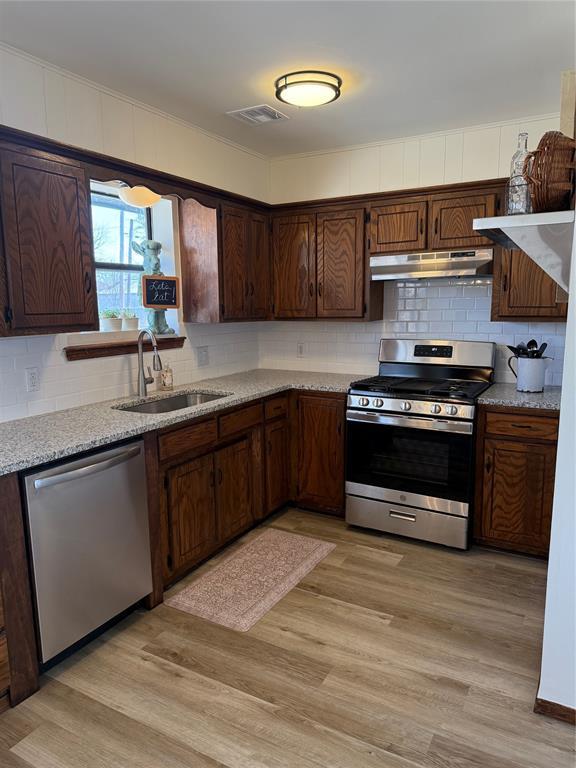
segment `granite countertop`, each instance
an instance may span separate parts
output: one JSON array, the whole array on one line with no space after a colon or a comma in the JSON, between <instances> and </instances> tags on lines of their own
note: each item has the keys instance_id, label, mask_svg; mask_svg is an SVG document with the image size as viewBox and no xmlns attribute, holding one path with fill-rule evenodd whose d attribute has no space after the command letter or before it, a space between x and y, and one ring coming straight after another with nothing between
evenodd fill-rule
<instances>
[{"instance_id":1,"label":"granite countertop","mask_svg":"<svg viewBox=\"0 0 576 768\"><path fill-rule=\"evenodd\" d=\"M173 392L195 391L224 394L221 399L163 414L146 414L123 411L120 407L142 402L143 398L129 397L21 419L0 423L0 476L29 468L186 421L291 389L346 393L351 382L358 378L358 374L344 374L258 369L227 376L203 380L178 387ZM478 400L485 404L556 410L560 407L561 387L550 387L540 394L518 393L514 384L494 384ZM153 393L147 400L166 397L168 393Z\"/></svg>"},{"instance_id":2,"label":"granite countertop","mask_svg":"<svg viewBox=\"0 0 576 768\"><path fill-rule=\"evenodd\" d=\"M223 393L226 397L199 405L163 414L143 414L119 410L118 406L140 403L144 398L130 397L0 423L0 475L23 470L85 451L176 424L290 389L310 390L345 393L351 383L358 375L258 369L222 377L204 380L177 387L174 392L198 391L208 393ZM147 400L157 397L166 397L168 393L153 393Z\"/></svg>"},{"instance_id":3,"label":"granite countertop","mask_svg":"<svg viewBox=\"0 0 576 768\"><path fill-rule=\"evenodd\" d=\"M553 410L558 411L560 407L561 387L556 386L546 387L542 393L535 393L517 392L515 383L495 383L478 398L478 402L482 404L535 409Z\"/></svg>"}]
</instances>

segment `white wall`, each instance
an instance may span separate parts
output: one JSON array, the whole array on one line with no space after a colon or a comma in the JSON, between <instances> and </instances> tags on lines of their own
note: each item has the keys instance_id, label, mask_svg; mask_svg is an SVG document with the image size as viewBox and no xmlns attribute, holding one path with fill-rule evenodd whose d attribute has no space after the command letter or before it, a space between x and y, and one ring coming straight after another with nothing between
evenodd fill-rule
<instances>
[{"instance_id":1,"label":"white wall","mask_svg":"<svg viewBox=\"0 0 576 768\"><path fill-rule=\"evenodd\" d=\"M103 153L261 200L268 199L269 161L261 156L152 108L8 47L0 44L0 123L86 149Z\"/></svg>"},{"instance_id":2,"label":"white wall","mask_svg":"<svg viewBox=\"0 0 576 768\"><path fill-rule=\"evenodd\" d=\"M276 203L378 192L503 177L509 176L511 157L517 146L517 136L520 131L528 131L530 148L535 147L544 132L559 129L559 115L555 114L456 130L383 142L340 150L306 154L273 159L270 168L270 202Z\"/></svg>"},{"instance_id":3,"label":"white wall","mask_svg":"<svg viewBox=\"0 0 576 768\"><path fill-rule=\"evenodd\" d=\"M506 363L510 353L505 345L527 340L534 337L539 341L548 341L547 353L553 358L546 377L547 385L559 385L562 381L565 335L565 323L507 323L490 321L491 278L440 278L435 280L393 281L385 283L383 320L375 322L291 321L261 323L259 335L259 361L261 367L348 372L362 374L377 373L378 346L381 337L396 336L494 341L497 345L496 380L506 382L515 381ZM298 344L303 344L303 358L297 355Z\"/></svg>"},{"instance_id":4,"label":"white wall","mask_svg":"<svg viewBox=\"0 0 576 768\"><path fill-rule=\"evenodd\" d=\"M576 303L572 302L569 307L564 385L562 392L560 421L547 586L541 674L538 697L576 710L576 475L575 471L576 439ZM572 264L570 290L572 296L576 296L576 235L572 250Z\"/></svg>"}]
</instances>

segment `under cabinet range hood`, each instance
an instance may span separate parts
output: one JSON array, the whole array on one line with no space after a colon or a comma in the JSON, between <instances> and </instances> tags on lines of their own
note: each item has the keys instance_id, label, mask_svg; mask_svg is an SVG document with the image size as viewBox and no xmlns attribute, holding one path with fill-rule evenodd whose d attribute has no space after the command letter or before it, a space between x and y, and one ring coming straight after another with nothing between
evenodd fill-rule
<instances>
[{"instance_id":1,"label":"under cabinet range hood","mask_svg":"<svg viewBox=\"0 0 576 768\"><path fill-rule=\"evenodd\" d=\"M515 249L519 248L523 251L554 280L563 291L568 292L570 273L575 214L574 210L528 214L521 214L477 219L473 223L474 229L505 248Z\"/></svg>"},{"instance_id":2,"label":"under cabinet range hood","mask_svg":"<svg viewBox=\"0 0 576 768\"><path fill-rule=\"evenodd\" d=\"M370 261L371 280L427 279L445 277L458 277L491 274L491 267L493 259L493 249L483 247L483 249L389 255L371 256Z\"/></svg>"}]
</instances>

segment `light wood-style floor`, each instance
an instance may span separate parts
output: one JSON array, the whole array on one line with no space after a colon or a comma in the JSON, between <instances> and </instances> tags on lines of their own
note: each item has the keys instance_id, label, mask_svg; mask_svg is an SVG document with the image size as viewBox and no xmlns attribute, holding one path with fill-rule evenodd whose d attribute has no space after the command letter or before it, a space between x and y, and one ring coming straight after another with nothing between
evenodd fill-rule
<instances>
[{"instance_id":1,"label":"light wood-style floor","mask_svg":"<svg viewBox=\"0 0 576 768\"><path fill-rule=\"evenodd\" d=\"M574 730L569 726L531 713L538 680L546 566L537 560L478 550L462 553L346 528L345 522L293 509L269 521L274 526L338 543L336 549L248 633L235 633L164 606L134 615L44 676L41 691L0 718L0 766L10 768L216 768L355 768L376 766L386 768L561 768L574 766Z\"/></svg>"}]
</instances>

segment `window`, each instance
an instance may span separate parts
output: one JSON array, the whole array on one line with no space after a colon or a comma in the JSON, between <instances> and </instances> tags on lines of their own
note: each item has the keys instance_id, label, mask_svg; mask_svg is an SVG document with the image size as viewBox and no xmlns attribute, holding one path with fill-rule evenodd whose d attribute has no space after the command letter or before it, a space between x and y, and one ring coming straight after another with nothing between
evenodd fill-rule
<instances>
[{"instance_id":1,"label":"window","mask_svg":"<svg viewBox=\"0 0 576 768\"><path fill-rule=\"evenodd\" d=\"M138 316L140 320L144 320L146 310L142 307L141 294L141 276L144 270L142 257L131 248L131 242L151 239L151 218L149 209L135 208L126 204L115 195L101 192L91 192L92 221L99 312L106 310L129 310Z\"/></svg>"}]
</instances>

